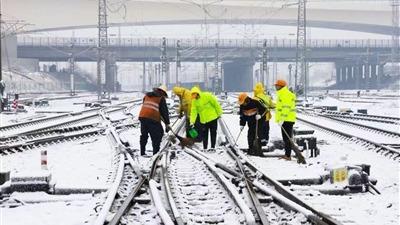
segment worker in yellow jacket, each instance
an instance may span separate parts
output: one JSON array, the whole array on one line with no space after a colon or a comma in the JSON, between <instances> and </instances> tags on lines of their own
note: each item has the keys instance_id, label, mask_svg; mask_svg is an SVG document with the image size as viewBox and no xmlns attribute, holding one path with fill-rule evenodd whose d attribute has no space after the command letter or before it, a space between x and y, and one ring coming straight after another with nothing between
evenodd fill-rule
<instances>
[{"instance_id":1,"label":"worker in yellow jacket","mask_svg":"<svg viewBox=\"0 0 400 225\"><path fill-rule=\"evenodd\" d=\"M291 160L291 150L292 148L290 139L293 137L293 126L296 120L296 95L289 90L285 81L283 80L276 80L275 87L277 91L277 98L275 114L275 121L281 126L281 130L282 136L285 146L285 155L283 158L287 160Z\"/></svg>"},{"instance_id":2,"label":"worker in yellow jacket","mask_svg":"<svg viewBox=\"0 0 400 225\"><path fill-rule=\"evenodd\" d=\"M265 121L263 121L261 130L262 130L260 137L261 137L261 145L265 146L268 142L269 138L269 129L270 131L269 120L272 118L271 109L275 108L275 104L273 103L272 99L269 95L265 93L265 91L264 87L262 83L258 82L255 86L253 90L254 92L254 99L259 101L264 107L266 109L265 114Z\"/></svg>"},{"instance_id":3,"label":"worker in yellow jacket","mask_svg":"<svg viewBox=\"0 0 400 225\"><path fill-rule=\"evenodd\" d=\"M191 89L192 101L190 120L190 125L193 126L196 120L198 114L200 118L200 121L203 126L203 146L206 150L208 146L208 132L210 132L211 138L211 148L215 148L217 131L218 125L218 119L222 114L223 112L221 107L215 96L208 92L201 92L198 87L194 87Z\"/></svg>"},{"instance_id":4,"label":"worker in yellow jacket","mask_svg":"<svg viewBox=\"0 0 400 225\"><path fill-rule=\"evenodd\" d=\"M190 122L191 108L191 104L192 100L191 91L188 89L181 87L177 86L173 88L173 93L179 97L180 101L180 103L178 111L179 118L182 118L184 115L186 118L186 136L189 137ZM201 141L202 139L202 128L199 117L197 116L194 126L195 130L198 132L198 136L196 137L196 141Z\"/></svg>"}]
</instances>

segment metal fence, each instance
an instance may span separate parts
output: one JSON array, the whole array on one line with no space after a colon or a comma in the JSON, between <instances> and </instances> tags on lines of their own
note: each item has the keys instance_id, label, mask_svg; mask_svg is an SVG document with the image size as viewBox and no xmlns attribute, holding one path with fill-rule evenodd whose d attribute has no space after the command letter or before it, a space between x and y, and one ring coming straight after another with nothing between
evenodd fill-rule
<instances>
[{"instance_id":1,"label":"metal fence","mask_svg":"<svg viewBox=\"0 0 400 225\"><path fill-rule=\"evenodd\" d=\"M180 41L180 46L184 48L214 48L217 42L220 49L221 48L262 48L264 41L267 41L267 48L296 48L296 39L268 39L264 40L250 39L220 39L219 41L216 39L167 39L167 47L175 47L178 40ZM342 40L334 39L316 39L312 40L307 40L307 47L312 48L392 48L392 39L368 39L363 40L357 39ZM31 37L23 36L18 38L18 46L68 46L97 47L97 38L75 38L45 37ZM147 38L143 39L137 38L108 38L109 46L118 47L160 47L163 39L157 38Z\"/></svg>"}]
</instances>

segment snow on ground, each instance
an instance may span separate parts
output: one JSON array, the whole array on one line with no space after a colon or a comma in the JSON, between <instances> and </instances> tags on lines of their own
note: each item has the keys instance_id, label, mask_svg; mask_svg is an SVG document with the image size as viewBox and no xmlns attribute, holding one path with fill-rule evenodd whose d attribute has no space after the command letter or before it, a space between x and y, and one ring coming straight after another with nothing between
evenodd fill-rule
<instances>
[{"instance_id":1,"label":"snow on ground","mask_svg":"<svg viewBox=\"0 0 400 225\"><path fill-rule=\"evenodd\" d=\"M323 99L317 99L311 100L315 106L338 106L338 110L348 108L355 112L359 109L367 109L368 114L375 115L387 116L396 117L400 117L400 96L396 96L386 97L385 98L377 96L371 96L367 98L358 98L354 96L344 98L338 97L335 98L331 97L327 97Z\"/></svg>"},{"instance_id":2,"label":"snow on ground","mask_svg":"<svg viewBox=\"0 0 400 225\"><path fill-rule=\"evenodd\" d=\"M107 179L109 172L112 168L112 152L108 143L106 136L101 135L93 137L52 145L6 156L1 156L0 171L11 171L11 176L35 175L41 173L40 156L41 149L47 149L48 165L49 171L56 188L107 188ZM13 208L0 207L0 224L15 225L20 225L25 224L28 220L30 225L56 224L63 224L67 225L76 224L85 224L95 212L94 209L99 200L97 196L93 197L87 194L67 195L50 195L39 192L32 193L14 193L9 197L24 202L24 205ZM50 101L50 106L45 108L52 110L62 110L66 109L79 111L83 109L83 105L72 105L76 101L96 100L97 96L93 98L70 99ZM118 102L132 100L143 95L140 93L131 93L127 94L121 94ZM109 114L112 119L117 119L122 118L122 112ZM23 113L12 115L15 119L21 119L27 115ZM1 115L2 117L10 115Z\"/></svg>"},{"instance_id":3,"label":"snow on ground","mask_svg":"<svg viewBox=\"0 0 400 225\"><path fill-rule=\"evenodd\" d=\"M339 119L362 125L366 125L372 127L389 131L400 133L400 126L397 124L384 123L380 122L363 120L358 120L343 118L339 118Z\"/></svg>"},{"instance_id":4,"label":"snow on ground","mask_svg":"<svg viewBox=\"0 0 400 225\"><path fill-rule=\"evenodd\" d=\"M40 203L25 203L24 205L10 209L6 208L0 208L0 224L15 225L29 224L32 225L38 224L39 225L81 225L86 223L91 214L94 214L94 209L96 205L96 198L91 198L91 195L86 194L84 195L75 195L67 196L69 199L54 199L54 197L41 192L36 192L32 193L15 193L10 197L24 202L28 202L33 199L39 200Z\"/></svg>"},{"instance_id":5,"label":"snow on ground","mask_svg":"<svg viewBox=\"0 0 400 225\"><path fill-rule=\"evenodd\" d=\"M383 195L373 195L369 193L364 193L341 196L324 195L319 192L310 192L311 188L339 188L330 184L318 186L304 187L309 195L299 196L317 209L332 215L339 220L348 221L353 221L357 224L364 225L373 225L378 224L393 225L398 224L400 220L399 211L399 170L400 168L398 163L379 154L368 150L351 142L342 140L318 130L314 133L319 142L318 146L322 153L316 158L307 158L307 165L297 164L294 159L290 162L276 158L263 158L250 156L251 160L257 164L260 169L268 175L275 179L319 178L319 176L326 174L328 168L337 168L344 165L371 164L371 177L378 179L377 188ZM239 132L239 119L237 115L224 115L223 117L231 131L233 136L236 138ZM280 130L275 122L270 121L271 128L270 135L270 140L281 140L281 135ZM238 144L240 148L247 148L247 126L239 138ZM311 128L299 122L294 126L307 129ZM283 150L276 150L277 153L284 154ZM291 188L296 189L296 185L292 185ZM314 196L308 196L312 193Z\"/></svg>"},{"instance_id":6,"label":"snow on ground","mask_svg":"<svg viewBox=\"0 0 400 225\"><path fill-rule=\"evenodd\" d=\"M342 140L318 130L314 133L320 142L321 155L316 158L307 158L307 165L299 165L294 160L290 162L273 158L250 157L267 174L276 179L313 178L326 173L326 169L347 164L371 164L371 176L378 180L377 188L383 195L373 195L369 193L364 193L341 196L329 196L308 190L306 195L301 195L301 191L296 191L300 186L291 186L293 190L314 207L335 216L336 218L354 221L358 224L366 225L373 224L396 225L399 221L399 164L387 158L372 151L368 151L351 142ZM49 170L54 180L59 187L82 187L105 186L108 173L111 167L111 153L105 136L98 136L84 140L52 145L48 149ZM98 199L97 197L89 199L89 195L51 196L42 193L15 193L10 197L26 201L25 205L14 208L0 208L1 218L1 224L13 225L24 224L28 221L32 224L84 224L94 212L94 208ZM1 157L1 168L10 170L14 173L31 173L40 170L40 148L20 153ZM78 110L82 105L73 106L73 102L79 99L51 100L49 110ZM379 108L381 115L399 108L399 104L390 100L384 100L381 105L367 103L369 112ZM121 134L124 139L129 141L133 148L139 148L140 129L132 129ZM239 132L239 119L237 115L222 115L235 138ZM281 140L280 130L275 123L271 121L270 140ZM239 138L238 143L240 148L247 148L247 126ZM119 101L127 101L143 95L140 93L121 94ZM135 120L141 107L135 107L131 111ZM13 116L18 119L29 116L29 114L18 114ZM151 155L151 144L150 139L147 145L147 154ZM110 115L112 119L120 118L121 114ZM362 103L350 103L357 107L364 107ZM299 122L295 125L307 128L307 126ZM326 188L332 188L331 184L320 186ZM382 107L391 105L394 107L387 109ZM30 203L40 199L42 203ZM280 149L276 153L284 154ZM309 196L309 192L315 195ZM305 187L311 189L315 187Z\"/></svg>"}]
</instances>

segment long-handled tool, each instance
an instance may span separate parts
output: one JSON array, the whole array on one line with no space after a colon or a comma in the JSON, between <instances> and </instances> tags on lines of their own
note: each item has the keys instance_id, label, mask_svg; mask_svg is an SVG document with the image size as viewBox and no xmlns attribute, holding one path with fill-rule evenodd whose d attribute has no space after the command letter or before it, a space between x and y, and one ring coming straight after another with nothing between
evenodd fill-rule
<instances>
[{"instance_id":1,"label":"long-handled tool","mask_svg":"<svg viewBox=\"0 0 400 225\"><path fill-rule=\"evenodd\" d=\"M244 129L241 129L234 143L234 146L238 145L237 144L237 142L243 130Z\"/></svg>"},{"instance_id":2,"label":"long-handled tool","mask_svg":"<svg viewBox=\"0 0 400 225\"><path fill-rule=\"evenodd\" d=\"M174 131L170 125L166 124L164 119L161 115L161 119L171 132L179 141L181 146L184 147L189 147L193 146L195 142L194 140L190 138L186 138L181 136L174 132Z\"/></svg>"},{"instance_id":3,"label":"long-handled tool","mask_svg":"<svg viewBox=\"0 0 400 225\"><path fill-rule=\"evenodd\" d=\"M306 164L305 158L304 157L301 153L300 149L298 147L294 142L292 138L283 127L282 125L281 128L282 129L289 140L291 144L291 146L294 151L297 158L297 162L302 164Z\"/></svg>"}]
</instances>

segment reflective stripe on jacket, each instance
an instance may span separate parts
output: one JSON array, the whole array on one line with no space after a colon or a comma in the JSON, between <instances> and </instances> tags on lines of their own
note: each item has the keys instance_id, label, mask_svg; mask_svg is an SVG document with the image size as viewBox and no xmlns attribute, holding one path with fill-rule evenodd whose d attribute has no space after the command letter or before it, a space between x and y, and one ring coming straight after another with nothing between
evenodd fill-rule
<instances>
[{"instance_id":1,"label":"reflective stripe on jacket","mask_svg":"<svg viewBox=\"0 0 400 225\"><path fill-rule=\"evenodd\" d=\"M154 120L160 122L161 120L159 109L160 101L161 101L161 97L153 96L151 97L146 95L144 98L143 104L141 110L139 114L139 118L146 118Z\"/></svg>"},{"instance_id":2,"label":"reflective stripe on jacket","mask_svg":"<svg viewBox=\"0 0 400 225\"><path fill-rule=\"evenodd\" d=\"M286 86L277 91L277 100L275 114L275 121L279 123L280 122L288 121L289 122L295 122L296 120L296 95L293 93Z\"/></svg>"}]
</instances>

